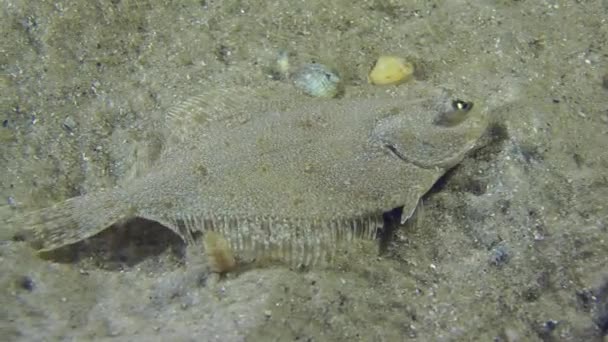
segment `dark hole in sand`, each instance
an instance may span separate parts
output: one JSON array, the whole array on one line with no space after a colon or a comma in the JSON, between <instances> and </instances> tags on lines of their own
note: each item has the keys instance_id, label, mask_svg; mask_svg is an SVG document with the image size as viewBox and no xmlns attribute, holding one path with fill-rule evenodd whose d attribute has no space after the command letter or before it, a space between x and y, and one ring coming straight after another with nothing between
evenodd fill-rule
<instances>
[{"instance_id":1,"label":"dark hole in sand","mask_svg":"<svg viewBox=\"0 0 608 342\"><path fill-rule=\"evenodd\" d=\"M181 238L166 227L156 222L140 218L135 218L125 222L115 224L96 235L84 240L41 255L45 259L63 263L77 263L84 264L88 267L92 267L110 270L121 270L125 268L136 266L147 260L156 259L167 259L183 261L185 254L185 244Z\"/></svg>"}]
</instances>

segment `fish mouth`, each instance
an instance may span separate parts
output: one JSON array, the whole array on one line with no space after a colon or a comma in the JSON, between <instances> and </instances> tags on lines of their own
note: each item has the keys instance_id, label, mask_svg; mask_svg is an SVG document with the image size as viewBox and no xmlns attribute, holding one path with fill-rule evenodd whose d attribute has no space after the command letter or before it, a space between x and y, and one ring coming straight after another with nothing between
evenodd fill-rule
<instances>
[{"instance_id":1,"label":"fish mouth","mask_svg":"<svg viewBox=\"0 0 608 342\"><path fill-rule=\"evenodd\" d=\"M445 166L441 163L438 163L433 161L429 162L426 162L422 160L419 160L413 157L409 157L403 153L399 151L399 150L394 144L388 143L384 143L383 146L394 156L402 161L416 166L425 169L430 169L438 167L442 167Z\"/></svg>"},{"instance_id":2,"label":"fish mouth","mask_svg":"<svg viewBox=\"0 0 608 342\"><path fill-rule=\"evenodd\" d=\"M392 154L403 161L407 162L411 162L411 161L398 151L397 147L393 144L389 143L384 143L384 147L389 150Z\"/></svg>"}]
</instances>

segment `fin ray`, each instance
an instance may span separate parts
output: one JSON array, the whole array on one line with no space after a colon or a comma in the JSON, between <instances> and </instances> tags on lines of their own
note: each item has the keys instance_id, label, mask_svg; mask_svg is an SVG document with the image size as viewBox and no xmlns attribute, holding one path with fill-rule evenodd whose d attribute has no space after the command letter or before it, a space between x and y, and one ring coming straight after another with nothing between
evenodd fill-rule
<instances>
[{"instance_id":1,"label":"fin ray","mask_svg":"<svg viewBox=\"0 0 608 342\"><path fill-rule=\"evenodd\" d=\"M186 214L182 214L169 220L174 225L172 229L182 237L186 243L197 243L191 238L197 231L204 235L210 232L220 235L224 238L240 261L246 263L284 262L294 268L311 267L329 264L335 259L336 251L347 244L359 239L364 240L373 240L382 224L382 216L368 216L352 218L339 218L328 220L315 221L297 218L283 219L271 217L255 217L251 218L216 216L201 216Z\"/></svg>"},{"instance_id":2,"label":"fin ray","mask_svg":"<svg viewBox=\"0 0 608 342\"><path fill-rule=\"evenodd\" d=\"M223 121L228 124L249 122L252 113L265 113L273 108L278 108L286 103L274 94L268 95L247 87L210 89L195 96L189 98L169 109L166 115L167 133L169 138L173 138L180 142L185 142L193 135L200 135L210 123Z\"/></svg>"}]
</instances>

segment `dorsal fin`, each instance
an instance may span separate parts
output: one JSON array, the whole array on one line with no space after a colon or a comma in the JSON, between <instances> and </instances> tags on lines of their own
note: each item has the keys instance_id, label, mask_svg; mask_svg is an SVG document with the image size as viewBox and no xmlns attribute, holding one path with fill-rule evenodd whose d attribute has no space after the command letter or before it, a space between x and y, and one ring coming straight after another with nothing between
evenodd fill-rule
<instances>
[{"instance_id":1,"label":"dorsal fin","mask_svg":"<svg viewBox=\"0 0 608 342\"><path fill-rule=\"evenodd\" d=\"M204 134L206 127L213 122L224 122L228 125L245 123L251 119L251 115L272 110L278 110L286 104L285 97L281 97L274 89L264 92L248 87L237 86L237 87L209 89L178 104L171 108L166 115L167 133L167 138L172 141L186 142L193 135Z\"/></svg>"}]
</instances>

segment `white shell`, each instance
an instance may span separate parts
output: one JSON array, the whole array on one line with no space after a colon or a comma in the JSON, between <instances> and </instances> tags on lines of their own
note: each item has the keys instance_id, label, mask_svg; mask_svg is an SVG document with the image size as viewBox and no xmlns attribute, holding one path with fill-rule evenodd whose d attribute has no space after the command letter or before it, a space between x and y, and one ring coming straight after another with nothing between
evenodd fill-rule
<instances>
[{"instance_id":1,"label":"white shell","mask_svg":"<svg viewBox=\"0 0 608 342\"><path fill-rule=\"evenodd\" d=\"M307 94L314 97L320 97L331 98L339 94L340 82L341 80L338 74L325 65L316 63L311 63L302 66L292 75L292 79L295 86Z\"/></svg>"}]
</instances>

